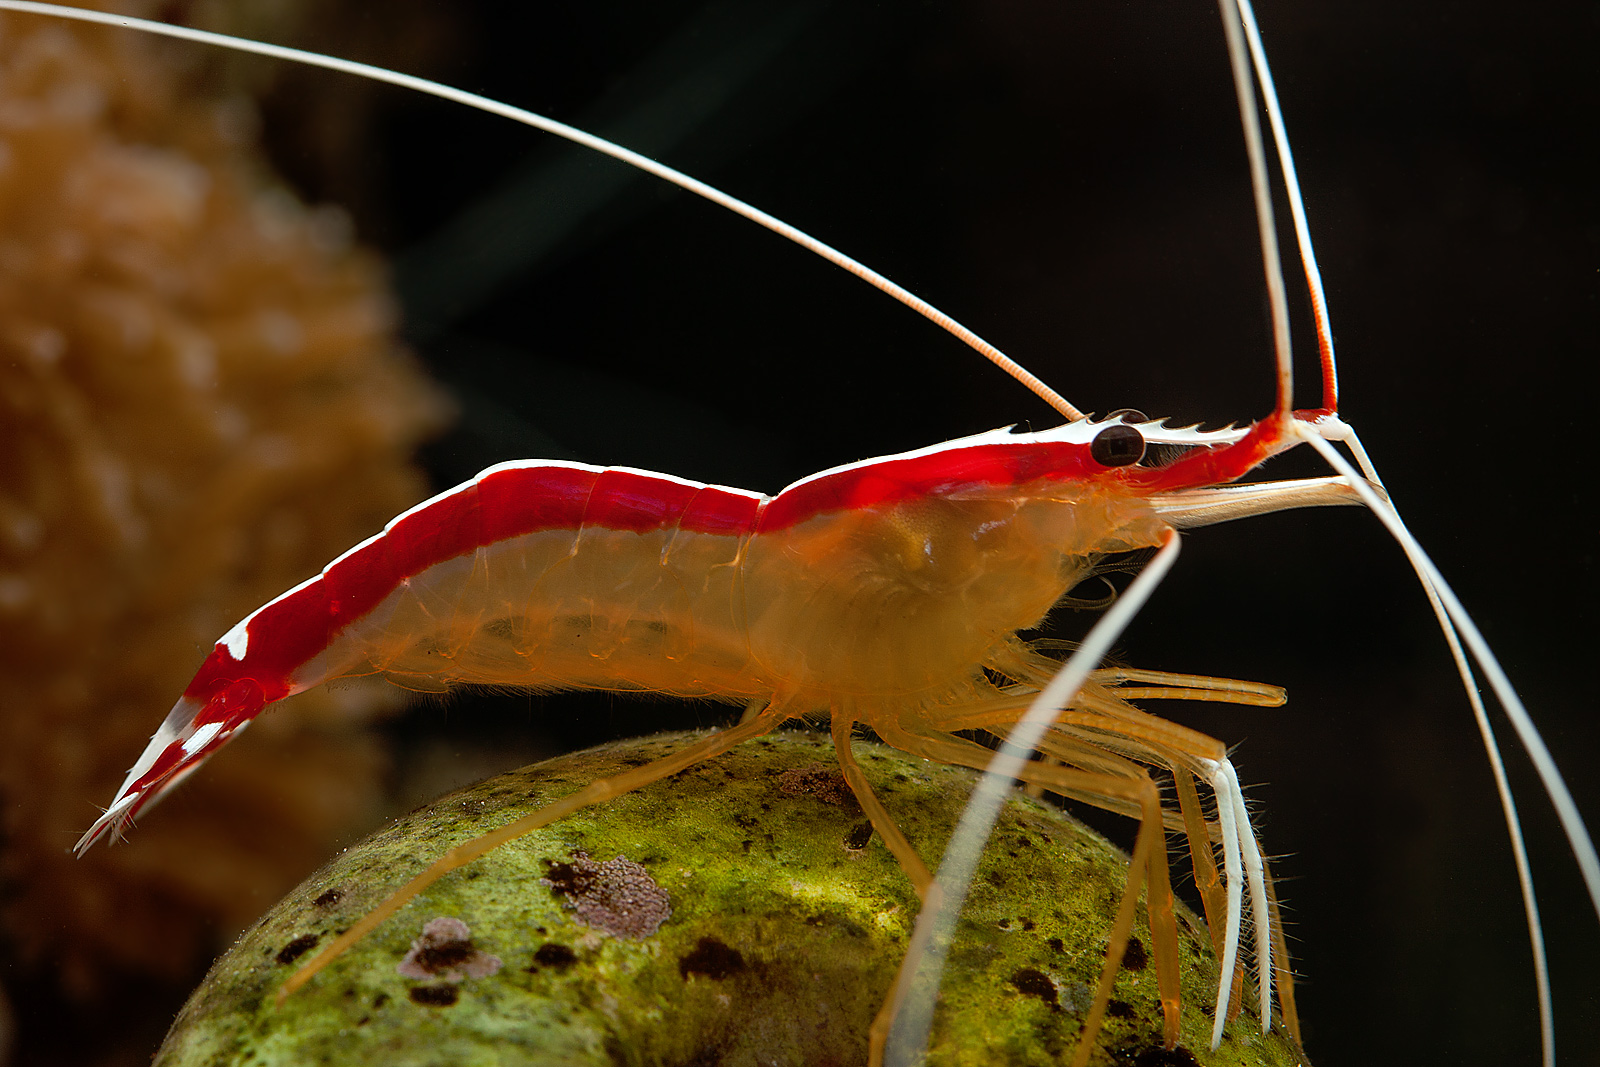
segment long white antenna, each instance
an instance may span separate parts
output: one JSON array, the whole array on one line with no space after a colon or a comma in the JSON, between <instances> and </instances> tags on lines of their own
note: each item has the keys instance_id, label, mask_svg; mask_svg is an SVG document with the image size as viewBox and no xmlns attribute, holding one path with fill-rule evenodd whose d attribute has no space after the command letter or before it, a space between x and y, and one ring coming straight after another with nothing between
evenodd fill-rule
<instances>
[{"instance_id":1,"label":"long white antenna","mask_svg":"<svg viewBox=\"0 0 1600 1067\"><path fill-rule=\"evenodd\" d=\"M1457 632L1478 665L1523 744L1551 800L1578 863L1596 914L1600 918L1600 859L1581 814L1545 742L1491 649L1437 568L1403 522L1393 505L1366 484L1332 444L1313 432L1302 435L1332 467L1345 474L1406 555L1431 598L1436 597L1448 619L1440 621L1448 641ZM1554 1037L1543 936L1521 829L1510 787L1499 768L1500 756L1491 731L1483 731L1513 843L1530 930L1540 995L1543 1060L1547 1067L1554 1066ZM1469 695L1476 691L1469 671L1463 678Z\"/></svg>"},{"instance_id":2,"label":"long white antenna","mask_svg":"<svg viewBox=\"0 0 1600 1067\"><path fill-rule=\"evenodd\" d=\"M43 15L136 30L344 73L408 89L530 126L610 157L688 191L749 220L845 270L897 300L973 348L1068 419L1082 419L1084 414L1001 350L946 313L848 255L817 238L717 188L606 139L542 115L432 80L334 56L149 20L26 0L0 0L0 9Z\"/></svg>"},{"instance_id":3,"label":"long white antenna","mask_svg":"<svg viewBox=\"0 0 1600 1067\"><path fill-rule=\"evenodd\" d=\"M1283 274L1257 107L1247 54L1240 29L1240 12L1235 0L1218 0L1227 42L1241 122L1246 142L1272 326L1277 376L1276 412L1285 416L1293 407L1293 357L1286 287Z\"/></svg>"},{"instance_id":4,"label":"long white antenna","mask_svg":"<svg viewBox=\"0 0 1600 1067\"><path fill-rule=\"evenodd\" d=\"M1307 223L1301 190L1273 79L1271 75L1250 0L1237 0L1239 11L1248 40L1250 53L1262 91L1269 117L1307 284L1324 370L1324 407L1336 410L1338 389L1332 332L1320 270L1317 263Z\"/></svg>"}]
</instances>

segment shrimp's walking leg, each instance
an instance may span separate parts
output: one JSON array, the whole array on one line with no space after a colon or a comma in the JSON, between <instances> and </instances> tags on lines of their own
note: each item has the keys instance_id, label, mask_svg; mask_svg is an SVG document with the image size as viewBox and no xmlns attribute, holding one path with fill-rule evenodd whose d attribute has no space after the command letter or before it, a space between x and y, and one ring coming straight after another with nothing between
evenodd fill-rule
<instances>
[{"instance_id":1,"label":"shrimp's walking leg","mask_svg":"<svg viewBox=\"0 0 1600 1067\"><path fill-rule=\"evenodd\" d=\"M1220 959L1221 953L1218 922L1223 904L1223 890L1216 864L1208 827L1203 815L1193 774L1186 768L1178 767L1173 769L1176 789L1189 841L1195 884L1200 894L1208 925L1211 929L1215 949Z\"/></svg>"},{"instance_id":2,"label":"shrimp's walking leg","mask_svg":"<svg viewBox=\"0 0 1600 1067\"><path fill-rule=\"evenodd\" d=\"M486 834L454 847L372 910L291 976L276 994L279 1005L310 978L442 876L461 867L505 843L551 823L583 807L609 799L667 777L755 737L769 732L791 715L788 703L775 699L753 714L736 724L676 752L610 778L599 779L565 797Z\"/></svg>"},{"instance_id":3,"label":"shrimp's walking leg","mask_svg":"<svg viewBox=\"0 0 1600 1067\"><path fill-rule=\"evenodd\" d=\"M832 718L832 738L843 775L872 824L911 881L919 899L924 899L932 879L932 874L871 788L853 757L852 732L855 720L842 711L835 711Z\"/></svg>"},{"instance_id":4,"label":"shrimp's walking leg","mask_svg":"<svg viewBox=\"0 0 1600 1067\"><path fill-rule=\"evenodd\" d=\"M1218 873L1208 825L1204 819L1193 774L1186 767L1173 767L1173 773L1189 843L1196 888L1200 893L1215 956L1220 962L1224 957L1224 915L1226 907L1226 892ZM1236 961L1232 993L1227 1009L1227 1018L1231 1021L1242 1008L1243 959Z\"/></svg>"},{"instance_id":5,"label":"shrimp's walking leg","mask_svg":"<svg viewBox=\"0 0 1600 1067\"><path fill-rule=\"evenodd\" d=\"M1297 1046L1301 1044L1301 1037L1294 991L1293 973L1287 946L1282 918L1272 875L1264 860L1265 888L1272 927L1272 943L1275 951L1274 962L1274 983L1278 996L1280 1012L1284 1026Z\"/></svg>"},{"instance_id":6,"label":"shrimp's walking leg","mask_svg":"<svg viewBox=\"0 0 1600 1067\"><path fill-rule=\"evenodd\" d=\"M871 788L854 758L852 748L853 717L841 710L835 709L831 724L833 742L843 775L872 824L911 881L918 896L925 906L933 883L932 874ZM892 993L884 1002L869 1028L869 1067L881 1067L883 1051L893 1019L894 997Z\"/></svg>"},{"instance_id":7,"label":"shrimp's walking leg","mask_svg":"<svg viewBox=\"0 0 1600 1067\"><path fill-rule=\"evenodd\" d=\"M1159 790L1146 774L1130 778L1087 772L1030 761L1020 770L1024 782L1037 782L1054 791L1069 790L1134 801L1140 812L1140 828L1131 859L1126 887L1109 939L1098 988L1080 1036L1073 1067L1084 1067L1093 1049L1132 930L1140 890L1148 876L1147 908L1164 1022L1164 1040L1169 1049L1177 1044L1179 1016L1179 962L1176 920L1165 846L1165 829ZM961 738L941 733L914 733L888 726L881 729L889 743L906 751L952 764L984 768L992 754L988 749Z\"/></svg>"},{"instance_id":8,"label":"shrimp's walking leg","mask_svg":"<svg viewBox=\"0 0 1600 1067\"><path fill-rule=\"evenodd\" d=\"M1183 815L1188 831L1197 887L1201 895L1218 960L1224 958L1225 948L1222 927L1225 902L1204 818L1201 813L1193 776L1186 768L1174 766L1173 771ZM1281 915L1270 870L1264 857L1259 857L1259 883L1252 881L1252 894L1259 896L1257 916L1263 913L1259 903L1263 901L1270 928L1270 957L1264 959L1257 979L1262 985L1262 1003L1268 1003L1268 989L1276 988L1283 1023L1296 1043L1300 1040L1298 1016L1293 987L1293 977ZM1227 1020L1235 1019L1241 1007L1244 963L1242 957L1236 964L1232 980L1234 985L1227 1009ZM1258 930L1255 935L1259 947L1261 935Z\"/></svg>"},{"instance_id":9,"label":"shrimp's walking leg","mask_svg":"<svg viewBox=\"0 0 1600 1067\"><path fill-rule=\"evenodd\" d=\"M1086 1067L1106 1011L1131 933L1142 880L1148 878L1147 908L1164 1019L1164 1044L1169 1049L1177 1046L1180 1003L1176 925L1159 791L1147 776L1132 781L1112 780L1118 786L1130 789L1130 797L1137 799L1143 810L1124 893L1110 937L1096 995L1080 1036L1073 1067Z\"/></svg>"},{"instance_id":10,"label":"shrimp's walking leg","mask_svg":"<svg viewBox=\"0 0 1600 1067\"><path fill-rule=\"evenodd\" d=\"M1256 953L1261 1024L1264 1032L1270 1029L1271 988L1274 973L1271 956L1270 913L1265 882L1265 867L1244 800L1242 789L1231 761L1225 758L1217 763L1213 785L1225 778L1228 786L1226 794L1218 789L1219 813L1225 794L1233 806L1238 841L1251 900L1253 946ZM1213 1050L1221 1043L1221 1006L1219 1002L1219 1014L1213 1036ZM1229 823L1225 818L1220 821L1226 835ZM1230 924L1235 907L1230 903ZM1230 898L1234 882L1230 876Z\"/></svg>"},{"instance_id":11,"label":"shrimp's walking leg","mask_svg":"<svg viewBox=\"0 0 1600 1067\"><path fill-rule=\"evenodd\" d=\"M1206 762L1217 801L1218 822L1221 831L1227 880L1227 934L1211 1044L1213 1050L1219 1047L1225 1025L1239 937L1242 902L1241 885L1241 860L1251 897L1253 942L1258 963L1260 1008L1263 1033L1269 1029L1272 980L1275 972L1271 956L1273 946L1265 867L1258 848L1234 768L1228 759Z\"/></svg>"}]
</instances>

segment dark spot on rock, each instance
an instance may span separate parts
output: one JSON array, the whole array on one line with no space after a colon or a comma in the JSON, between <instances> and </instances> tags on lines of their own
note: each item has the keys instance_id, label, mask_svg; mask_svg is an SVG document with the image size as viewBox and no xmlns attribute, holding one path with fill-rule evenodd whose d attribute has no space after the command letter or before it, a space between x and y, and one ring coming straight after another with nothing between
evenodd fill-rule
<instances>
[{"instance_id":1,"label":"dark spot on rock","mask_svg":"<svg viewBox=\"0 0 1600 1067\"><path fill-rule=\"evenodd\" d=\"M742 829L751 830L755 828L759 825L759 821L753 817L740 813L736 813L732 815L733 822Z\"/></svg>"},{"instance_id":2,"label":"dark spot on rock","mask_svg":"<svg viewBox=\"0 0 1600 1067\"><path fill-rule=\"evenodd\" d=\"M1047 942L1048 947L1059 953L1065 953L1065 946L1063 940L1057 937L1052 937Z\"/></svg>"},{"instance_id":3,"label":"dark spot on rock","mask_svg":"<svg viewBox=\"0 0 1600 1067\"><path fill-rule=\"evenodd\" d=\"M745 839L741 844L742 852L748 854L754 842L749 839Z\"/></svg>"},{"instance_id":4,"label":"dark spot on rock","mask_svg":"<svg viewBox=\"0 0 1600 1067\"><path fill-rule=\"evenodd\" d=\"M533 957L536 963L544 967L557 970L563 970L575 964L578 958L574 950L566 945L554 942L550 942L543 945L535 952Z\"/></svg>"},{"instance_id":5,"label":"dark spot on rock","mask_svg":"<svg viewBox=\"0 0 1600 1067\"><path fill-rule=\"evenodd\" d=\"M459 965L472 958L477 951L469 941L447 941L434 945L426 946L416 951L415 962L422 968L430 973L437 973L445 969Z\"/></svg>"},{"instance_id":6,"label":"dark spot on rock","mask_svg":"<svg viewBox=\"0 0 1600 1067\"><path fill-rule=\"evenodd\" d=\"M1025 932L1030 932L1034 930L1036 925L1034 921L1028 918L1023 918L1021 921L1021 929Z\"/></svg>"},{"instance_id":7,"label":"dark spot on rock","mask_svg":"<svg viewBox=\"0 0 1600 1067\"><path fill-rule=\"evenodd\" d=\"M865 821L856 825L846 834L843 844L846 849L852 851L859 851L865 848L871 839L874 831L870 821Z\"/></svg>"},{"instance_id":8,"label":"dark spot on rock","mask_svg":"<svg viewBox=\"0 0 1600 1067\"><path fill-rule=\"evenodd\" d=\"M1122 965L1123 969L1134 972L1143 971L1147 965L1147 953L1145 947L1137 936L1130 936L1123 956Z\"/></svg>"},{"instance_id":9,"label":"dark spot on rock","mask_svg":"<svg viewBox=\"0 0 1600 1067\"><path fill-rule=\"evenodd\" d=\"M277 953L275 958L277 963L286 965L293 962L318 943L320 935L314 934L305 934L290 941Z\"/></svg>"},{"instance_id":10,"label":"dark spot on rock","mask_svg":"<svg viewBox=\"0 0 1600 1067\"><path fill-rule=\"evenodd\" d=\"M1191 1052L1181 1046L1168 1050L1158 1045L1140 1051L1131 1060L1131 1067L1200 1067L1199 1062Z\"/></svg>"},{"instance_id":11,"label":"dark spot on rock","mask_svg":"<svg viewBox=\"0 0 1600 1067\"><path fill-rule=\"evenodd\" d=\"M1119 1018L1133 1018L1136 1013L1134 1007L1127 1002L1113 998L1108 1002L1107 1013L1110 1017Z\"/></svg>"},{"instance_id":12,"label":"dark spot on rock","mask_svg":"<svg viewBox=\"0 0 1600 1067\"><path fill-rule=\"evenodd\" d=\"M1042 972L1032 968L1023 968L1012 974L1011 982L1018 991L1025 995L1038 997L1054 1010L1059 1011L1060 1007L1057 987L1052 979Z\"/></svg>"},{"instance_id":13,"label":"dark spot on rock","mask_svg":"<svg viewBox=\"0 0 1600 1067\"><path fill-rule=\"evenodd\" d=\"M438 917L429 921L397 967L397 972L406 977L424 979L436 977L455 983L471 978L488 977L498 972L502 965L502 960L476 948L470 938L470 930L466 923L454 917Z\"/></svg>"},{"instance_id":14,"label":"dark spot on rock","mask_svg":"<svg viewBox=\"0 0 1600 1067\"><path fill-rule=\"evenodd\" d=\"M786 797L811 796L831 805L858 808L856 800L842 774L827 765L819 763L784 771L777 779L779 789Z\"/></svg>"},{"instance_id":15,"label":"dark spot on rock","mask_svg":"<svg viewBox=\"0 0 1600 1067\"><path fill-rule=\"evenodd\" d=\"M621 856L603 863L595 863L582 853L575 853L571 863L550 862L548 874L543 880L566 904L578 921L612 935L640 940L653 936L671 914L670 895L651 876L646 868Z\"/></svg>"},{"instance_id":16,"label":"dark spot on rock","mask_svg":"<svg viewBox=\"0 0 1600 1067\"><path fill-rule=\"evenodd\" d=\"M747 966L741 953L713 937L701 937L694 949L679 959L679 973L686 981L691 974L703 975L714 980L721 980L745 970Z\"/></svg>"},{"instance_id":17,"label":"dark spot on rock","mask_svg":"<svg viewBox=\"0 0 1600 1067\"><path fill-rule=\"evenodd\" d=\"M374 1010L382 1008L388 1002L390 998L387 993L379 993L373 998L372 1007Z\"/></svg>"},{"instance_id":18,"label":"dark spot on rock","mask_svg":"<svg viewBox=\"0 0 1600 1067\"><path fill-rule=\"evenodd\" d=\"M447 1007L455 1005L459 998L459 991L456 985L448 984L412 987L409 992L410 999L417 1004L436 1007Z\"/></svg>"},{"instance_id":19,"label":"dark spot on rock","mask_svg":"<svg viewBox=\"0 0 1600 1067\"><path fill-rule=\"evenodd\" d=\"M1012 928L1013 922L1010 918L1003 918L997 921L998 928L1002 930L1009 930Z\"/></svg>"},{"instance_id":20,"label":"dark spot on rock","mask_svg":"<svg viewBox=\"0 0 1600 1067\"><path fill-rule=\"evenodd\" d=\"M327 890L314 899L313 905L320 908L332 907L341 901L345 895L343 890L339 888L332 888Z\"/></svg>"}]
</instances>

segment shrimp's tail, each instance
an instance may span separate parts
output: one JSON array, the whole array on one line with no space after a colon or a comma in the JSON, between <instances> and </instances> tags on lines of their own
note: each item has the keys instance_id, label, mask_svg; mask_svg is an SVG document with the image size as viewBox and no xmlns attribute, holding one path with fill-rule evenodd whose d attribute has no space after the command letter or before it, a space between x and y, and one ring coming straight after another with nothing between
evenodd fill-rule
<instances>
[{"instance_id":1,"label":"shrimp's tail","mask_svg":"<svg viewBox=\"0 0 1600 1067\"><path fill-rule=\"evenodd\" d=\"M252 679L239 679L215 692L209 699L200 700L186 694L178 700L130 771L112 802L74 846L73 851L80 856L104 836L114 840L122 836L123 828L145 809L153 805L202 764L208 756L246 726L270 701L261 685Z\"/></svg>"}]
</instances>

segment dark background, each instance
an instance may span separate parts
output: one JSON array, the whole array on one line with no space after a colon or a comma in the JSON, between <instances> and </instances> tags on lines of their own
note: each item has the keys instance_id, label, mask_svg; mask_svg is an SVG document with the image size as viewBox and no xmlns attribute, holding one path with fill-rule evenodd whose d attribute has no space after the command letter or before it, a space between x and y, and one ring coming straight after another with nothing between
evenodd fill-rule
<instances>
[{"instance_id":1,"label":"dark background","mask_svg":"<svg viewBox=\"0 0 1600 1067\"><path fill-rule=\"evenodd\" d=\"M348 12L300 42L416 70L616 136L834 242L971 325L1089 411L1125 406L1211 425L1262 415L1271 405L1268 329L1244 157L1218 16L1208 3L643 3L431 5L409 1ZM1260 16L1296 151L1339 344L1347 419L1361 431L1399 506L1502 655L1591 820L1600 819L1593 681L1596 519L1589 439L1596 350L1595 58L1600 5L1362 2L1264 3ZM326 74L282 72L264 112L278 162L312 198L346 204L362 237L394 255L412 343L461 403L461 424L424 457L441 489L498 460L536 456L632 465L769 492L824 467L1013 423L1053 425L1050 411L957 344L842 273L689 196L502 121ZM1277 516L1193 533L1177 572L1121 644L1127 662L1274 682L1292 695L1281 711L1158 708L1234 744L1289 911L1308 1051L1317 1063L1535 1063L1538 1038L1530 960L1505 833L1471 717L1421 593L1376 521L1354 509ZM718 708L604 697L459 699L421 707L394 731L409 753L398 772L414 795L549 751L622 734L720 722ZM1509 768L1523 806L1550 942L1562 1062L1600 1064L1600 927L1527 760L1514 751ZM1317 403L1303 313L1300 404ZM1286 456L1273 476L1314 472L1313 462ZM1081 633L1089 619L1063 613L1059 634Z\"/></svg>"}]
</instances>

